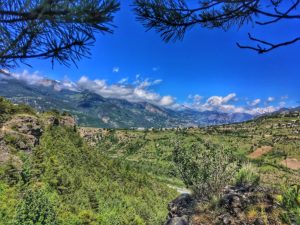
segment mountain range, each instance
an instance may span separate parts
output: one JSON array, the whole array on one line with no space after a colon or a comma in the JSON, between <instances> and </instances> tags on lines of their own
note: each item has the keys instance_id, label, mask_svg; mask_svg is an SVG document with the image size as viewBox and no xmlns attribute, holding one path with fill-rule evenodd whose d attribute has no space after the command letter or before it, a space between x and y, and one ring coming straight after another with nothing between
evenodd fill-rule
<instances>
[{"instance_id":1,"label":"mountain range","mask_svg":"<svg viewBox=\"0 0 300 225\"><path fill-rule=\"evenodd\" d=\"M219 124L223 124L246 121L252 119L252 115L244 113L226 113L214 111L204 111L202 112L186 108L182 110L174 110L155 105L147 102L130 102L124 99L106 98L86 90L79 91L57 88L59 82L46 79L37 84L30 84L24 81L11 78L13 79L4 79L0 80L0 95L9 99L16 104L23 103L30 105L39 111L47 111L52 109L56 109L62 112L64 111L73 115L77 121L79 125L83 126L113 128L134 128L141 127L148 128L152 127L156 128L167 127L178 127L201 126Z\"/></svg>"}]
</instances>

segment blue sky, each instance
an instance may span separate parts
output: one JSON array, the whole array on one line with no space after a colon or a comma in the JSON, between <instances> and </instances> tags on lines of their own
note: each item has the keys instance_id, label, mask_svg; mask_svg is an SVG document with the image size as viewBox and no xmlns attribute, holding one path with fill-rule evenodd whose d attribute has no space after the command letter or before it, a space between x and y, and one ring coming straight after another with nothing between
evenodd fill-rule
<instances>
[{"instance_id":1,"label":"blue sky","mask_svg":"<svg viewBox=\"0 0 300 225\"><path fill-rule=\"evenodd\" d=\"M97 42L91 50L92 54L90 59L84 59L78 63L78 69L73 65L70 69L55 63L53 70L50 61L38 60L27 61L32 65L32 69L24 66L14 72L20 72L25 69L32 73L37 71L40 75L59 80L67 79L77 82L83 75L89 83L97 79L105 82L109 88L124 78L129 80L119 85L140 86L146 79L148 82L145 94L155 93L161 97L168 96L172 98L172 103L181 104L201 110L211 97L219 97L217 104L222 104L236 107L253 108L259 108L300 105L300 72L299 68L300 62L300 44L296 44L261 55L254 52L237 48L235 44L238 40L241 43L249 43L247 39L247 31L258 37L264 37L270 40L278 41L292 38L297 34L294 28L299 26L300 24L282 22L263 29L258 27L246 26L239 30L234 28L226 32L219 30L209 30L196 26L187 33L183 41L174 43L165 43L160 39L159 35L153 31L146 32L140 23L136 21L127 1L121 1L121 10L116 14L115 21L116 28L114 34L98 35ZM221 100L230 94L235 94L226 102ZM98 87L94 85L94 89Z\"/></svg>"}]
</instances>

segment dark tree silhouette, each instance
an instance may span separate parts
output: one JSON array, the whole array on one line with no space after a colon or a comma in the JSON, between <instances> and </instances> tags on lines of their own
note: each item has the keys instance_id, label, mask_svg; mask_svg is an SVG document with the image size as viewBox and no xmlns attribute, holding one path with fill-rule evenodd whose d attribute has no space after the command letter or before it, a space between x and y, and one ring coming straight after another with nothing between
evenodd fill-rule
<instances>
[{"instance_id":1,"label":"dark tree silhouette","mask_svg":"<svg viewBox=\"0 0 300 225\"><path fill-rule=\"evenodd\" d=\"M119 2L115 0L12 0L0 1L0 70L4 73L8 69L18 66L20 62L26 64L26 59L34 58L51 59L52 63L56 61L62 64L69 66L71 62L75 63L83 57L89 56L89 47L95 42L95 34L98 32L108 33L112 32L113 25L111 23L113 19L113 15L119 8Z\"/></svg>"},{"instance_id":2,"label":"dark tree silhouette","mask_svg":"<svg viewBox=\"0 0 300 225\"><path fill-rule=\"evenodd\" d=\"M240 27L245 24L250 23L262 26L265 26L276 23L282 20L291 20L295 21L300 19L300 13L297 8L300 4L300 0L212 0L199 0L196 7L190 7L185 0L135 0L134 5L134 9L137 15L137 19L142 22L145 27L149 30L154 29L159 33L164 41L177 40L183 38L186 31L196 25L200 25L205 28L221 28L226 30L234 26ZM273 43L267 40L256 38L249 34L249 40L255 43L252 45L242 45L237 43L238 47L253 50L259 53L265 53L277 48L295 43L300 40L300 32L299 37L295 37L291 40L287 40L277 43Z\"/></svg>"}]
</instances>

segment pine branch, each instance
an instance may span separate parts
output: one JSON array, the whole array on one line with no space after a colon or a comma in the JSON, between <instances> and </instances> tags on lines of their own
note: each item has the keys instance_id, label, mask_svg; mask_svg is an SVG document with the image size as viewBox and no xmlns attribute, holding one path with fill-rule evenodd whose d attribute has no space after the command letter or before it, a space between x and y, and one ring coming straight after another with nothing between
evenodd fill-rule
<instances>
[{"instance_id":1,"label":"pine branch","mask_svg":"<svg viewBox=\"0 0 300 225\"><path fill-rule=\"evenodd\" d=\"M19 63L25 63L25 60L33 58L51 59L52 63L55 61L68 66L72 63L76 65L76 61L89 56L89 47L96 41L95 34L96 32L112 33L112 28L113 14L119 10L119 3L115 0L41 0L11 0L9 4L0 4L0 68L12 68L18 66Z\"/></svg>"},{"instance_id":2,"label":"pine branch","mask_svg":"<svg viewBox=\"0 0 300 225\"><path fill-rule=\"evenodd\" d=\"M260 25L268 25L276 23L282 20L298 21L300 18L300 14L297 7L300 5L300 0L291 1L287 5L285 1L274 1L252 0L199 0L199 7L192 8L188 6L187 1L183 0L135 0L134 5L134 10L137 16L137 20L141 22L147 30L154 29L161 36L163 40L167 42L171 40L182 40L186 32L193 27L198 25L207 28L219 28L227 30L233 27L240 27L248 23ZM280 47L293 44L298 41L298 37L288 41L275 44L263 39L259 40L254 38L249 35L250 40L258 43L257 47L240 45L238 42L237 45L241 48L245 48L254 50L260 53L265 53Z\"/></svg>"},{"instance_id":3,"label":"pine branch","mask_svg":"<svg viewBox=\"0 0 300 225\"><path fill-rule=\"evenodd\" d=\"M272 43L267 41L252 37L250 33L248 35L250 40L251 40L258 43L257 47L252 46L240 45L238 42L237 45L238 47L244 49L248 49L253 50L261 54L271 51L277 48L290 45L295 43L299 41L300 41L300 37L295 38L289 41L282 42L275 44ZM264 44L262 45L267 46L269 47L264 47L259 44Z\"/></svg>"}]
</instances>

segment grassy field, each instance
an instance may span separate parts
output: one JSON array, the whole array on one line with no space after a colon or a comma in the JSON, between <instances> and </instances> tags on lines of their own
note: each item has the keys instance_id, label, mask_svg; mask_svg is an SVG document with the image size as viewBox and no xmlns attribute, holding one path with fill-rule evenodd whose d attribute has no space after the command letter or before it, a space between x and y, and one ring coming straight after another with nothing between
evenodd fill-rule
<instances>
[{"instance_id":1,"label":"grassy field","mask_svg":"<svg viewBox=\"0 0 300 225\"><path fill-rule=\"evenodd\" d=\"M172 155L174 147L179 144L190 145L197 142L201 139L209 140L214 143L230 148L241 161L250 161L256 164L262 176L262 181L267 185L276 185L298 181L300 182L300 175L299 170L293 169L286 161L292 160L296 165L300 163L300 129L299 114L295 113L293 114L281 115L269 117L263 117L252 121L241 123L228 125L212 126L201 128L162 129L150 130L120 130L96 129L97 137L94 141L98 149L105 154L113 158L120 158L131 162L134 166L139 168L159 179L164 180L168 183L181 185L178 172L173 164ZM251 153L255 153L261 148L268 148L268 151L256 157L251 157Z\"/></svg>"}]
</instances>

